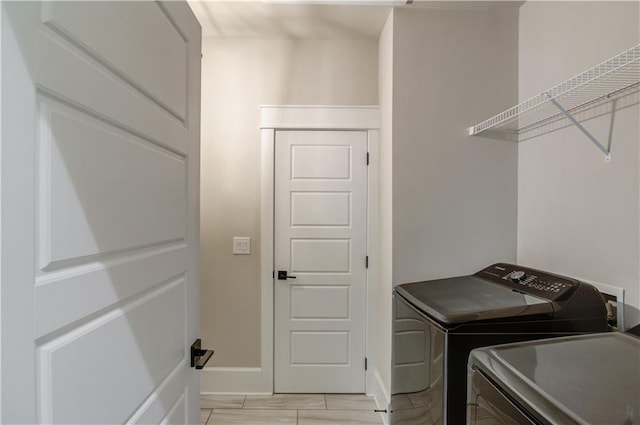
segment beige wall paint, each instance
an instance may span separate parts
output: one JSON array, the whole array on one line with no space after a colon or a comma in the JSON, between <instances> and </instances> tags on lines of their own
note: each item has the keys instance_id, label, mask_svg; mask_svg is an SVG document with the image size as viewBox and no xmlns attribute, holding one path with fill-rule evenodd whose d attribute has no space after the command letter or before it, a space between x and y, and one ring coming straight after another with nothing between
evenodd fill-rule
<instances>
[{"instance_id":1,"label":"beige wall paint","mask_svg":"<svg viewBox=\"0 0 640 425\"><path fill-rule=\"evenodd\" d=\"M467 127L516 102L517 92L518 8L511 6L485 8L475 5L471 8L441 9L397 9L394 16L393 47L393 284L473 273L490 263L498 261L515 261L516 252L517 158L517 144L467 135Z\"/></svg>"},{"instance_id":2,"label":"beige wall paint","mask_svg":"<svg viewBox=\"0 0 640 425\"><path fill-rule=\"evenodd\" d=\"M377 105L378 50L376 40L277 40L255 39L205 39L203 43L202 99L201 264L201 331L204 345L216 349L212 366L227 367L255 367L260 366L260 197L260 151L259 104L333 105ZM232 255L232 236L251 236L252 256Z\"/></svg>"},{"instance_id":3,"label":"beige wall paint","mask_svg":"<svg viewBox=\"0 0 640 425\"><path fill-rule=\"evenodd\" d=\"M640 304L639 175L640 110L637 104L640 99L637 93L619 101L619 105L636 105L616 111L612 137L612 161L605 164L603 154L574 127L569 127L522 142L519 148L518 261L523 264L624 288L628 305L626 319L627 327L640 322L639 308ZM521 7L519 29L519 90L520 100L524 100L627 49L640 43L640 2L528 2ZM582 122L598 138L607 144L611 114Z\"/></svg>"},{"instance_id":4,"label":"beige wall paint","mask_svg":"<svg viewBox=\"0 0 640 425\"><path fill-rule=\"evenodd\" d=\"M392 139L393 117L393 45L394 11L389 16L380 36L378 45L379 73L379 101L381 116L380 145L380 168L379 172L380 182L379 239L380 264L376 322L377 326L375 368L389 397L391 377L391 330L392 316L391 303L392 281L393 235L393 195L392 191L393 175L393 152ZM391 400L378 400L379 403L387 403Z\"/></svg>"}]
</instances>

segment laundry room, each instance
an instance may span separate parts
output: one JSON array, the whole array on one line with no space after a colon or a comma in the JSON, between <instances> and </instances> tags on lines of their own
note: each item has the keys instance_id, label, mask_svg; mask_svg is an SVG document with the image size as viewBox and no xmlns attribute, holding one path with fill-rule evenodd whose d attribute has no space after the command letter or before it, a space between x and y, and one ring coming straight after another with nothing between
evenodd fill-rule
<instances>
[{"instance_id":1,"label":"laundry room","mask_svg":"<svg viewBox=\"0 0 640 425\"><path fill-rule=\"evenodd\" d=\"M274 331L264 324L274 316L264 313L274 296L267 292L261 260L265 222L261 210L262 123L260 105L380 105L378 157L374 159L379 178L378 204L375 213L377 246L368 246L373 272L367 302L374 313L368 316L366 392L386 400L391 389L392 287L402 283L473 274L495 262L509 262L595 283L616 296L624 291L624 327L640 322L640 193L638 93L633 86L610 102L601 102L579 111L575 117L611 157L551 105L550 119L515 137L509 126L469 136L469 128L586 71L635 46L640 38L640 12L637 2L416 2L380 12L370 5L355 19L353 4L337 6L343 11L335 17L329 7L304 12L281 4L251 6L265 18L260 25L248 19L238 4L191 5L203 23L202 232L202 335L219 349L203 378L203 393L245 393L269 391L273 384L269 343ZM234 236L250 236L253 251L249 256L233 255L230 244ZM314 12L332 29L326 31L315 26ZM368 28L356 27L363 20L370 19ZM264 22L276 18L277 30ZM225 28L225 16L235 24ZM637 79L637 64L629 78ZM207 38L207 26L214 28Z\"/></svg>"},{"instance_id":2,"label":"laundry room","mask_svg":"<svg viewBox=\"0 0 640 425\"><path fill-rule=\"evenodd\" d=\"M157 423L330 425L633 424L640 418L640 130L640 1L282 0L54 1L1 1L0 316L0 423Z\"/></svg>"},{"instance_id":3,"label":"laundry room","mask_svg":"<svg viewBox=\"0 0 640 425\"><path fill-rule=\"evenodd\" d=\"M261 214L259 105L380 105L378 220L377 286L369 332L367 391L385 399L391 385L391 289L395 284L475 273L493 262L506 261L624 289L624 320L629 326L639 321L640 287L639 134L638 93L631 89L613 103L598 106L576 116L593 136L611 150L611 160L567 119L538 127L517 144L506 131L469 136L467 128L541 93L638 44L640 30L638 2L529 2L520 3L420 2L403 6L370 19L381 27L373 33L334 23L330 32L321 33L298 11L280 11L277 32L263 38L254 35L266 29L239 20L234 28L204 38L203 50L202 309L202 334L220 349L202 385L203 392L259 392L258 376L265 371L265 317L260 262ZM250 256L233 255L229 246L233 236L250 236L254 250ZM216 22L216 9L232 15L237 9L230 5L213 8L208 22ZM352 6L340 6L345 19L354 22ZM320 9L326 22L337 19ZM317 33L303 37L302 22L307 31Z\"/></svg>"}]
</instances>

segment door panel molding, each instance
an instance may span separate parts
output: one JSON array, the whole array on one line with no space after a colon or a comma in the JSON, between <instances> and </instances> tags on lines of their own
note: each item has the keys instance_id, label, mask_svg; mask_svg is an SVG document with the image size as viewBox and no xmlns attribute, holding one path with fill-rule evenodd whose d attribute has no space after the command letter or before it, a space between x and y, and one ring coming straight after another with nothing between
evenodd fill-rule
<instances>
[{"instance_id":1,"label":"door panel molding","mask_svg":"<svg viewBox=\"0 0 640 425\"><path fill-rule=\"evenodd\" d=\"M188 40L161 3L155 3L153 9L134 4L92 5L57 2L44 4L42 14L42 22L103 66L111 71L132 87L182 122L186 124L187 104L188 54ZM96 25L106 26L100 30L107 32L110 18L127 20L121 23L123 27L137 27L151 19L156 32L152 38L128 38L124 32L116 32L108 39L95 37ZM83 16L92 25L76 20L75 16ZM152 60L141 56L138 52L146 52L152 56ZM126 55L122 55L122 47L127 48ZM172 25L167 27L166 20Z\"/></svg>"},{"instance_id":2,"label":"door panel molding","mask_svg":"<svg viewBox=\"0 0 640 425\"><path fill-rule=\"evenodd\" d=\"M37 277L34 295L34 307L39 313L35 320L35 338L40 338L56 330L83 318L149 290L175 277L184 273L184 263L188 254L186 245L181 243L160 249L155 249L132 255L94 262ZM74 302L73 295L82 294L84 303ZM152 270L145 274L144 270ZM111 278L118 275L116 280Z\"/></svg>"},{"instance_id":3,"label":"door panel molding","mask_svg":"<svg viewBox=\"0 0 640 425\"><path fill-rule=\"evenodd\" d=\"M135 251L143 247L156 246L186 239L186 213L188 206L184 189L187 178L186 158L154 144L118 129L77 111L52 102L41 102L40 109L38 154L40 161L38 209L39 221L39 264L41 270L61 268L61 264L76 263L87 257L94 259L114 252ZM114 184L120 188L117 192L113 191ZM140 185L146 188L142 193L139 189ZM55 189L57 196L51 196Z\"/></svg>"},{"instance_id":4,"label":"door panel molding","mask_svg":"<svg viewBox=\"0 0 640 425\"><path fill-rule=\"evenodd\" d=\"M185 338L184 310L177 310L175 306L185 306L184 301L186 290L184 277L180 277L155 291L122 307L106 313L39 346L37 350L37 370L39 394L39 421L43 423L73 423L75 418L97 416L111 423L124 423L142 401L161 384L177 366L185 364L184 353L181 349ZM146 321L165 324L144 335L144 344L131 344L142 339L129 328L141 328ZM90 372L93 380L101 385L94 385L92 391L78 392L83 385L87 375L74 373L79 370ZM127 377L136 376L137 371L146 369L148 374L147 379L140 381L130 381ZM127 391L112 391L127 381ZM114 361L114 351L120 359L131 359L126 362ZM78 357L77 352L82 352L84 356ZM53 403L54 396L58 401Z\"/></svg>"},{"instance_id":5,"label":"door panel molding","mask_svg":"<svg viewBox=\"0 0 640 425\"><path fill-rule=\"evenodd\" d=\"M39 70L34 79L38 92L55 99L62 103L67 103L71 105L142 137L147 138L176 151L187 155L189 147L184 135L185 131L185 121L180 120L162 108L149 106L154 105L146 95L137 90L132 90L131 85L122 79L110 69L102 67L100 63L91 56L80 50L49 28L44 28L35 35L41 52L35 59ZM84 90L68 80L67 75L74 75L77 80L84 81L95 90ZM191 43L188 49L200 51L199 43ZM188 81L189 86L199 85L199 81ZM192 116L191 121L199 120L199 116ZM102 95L96 96L96 91Z\"/></svg>"}]
</instances>

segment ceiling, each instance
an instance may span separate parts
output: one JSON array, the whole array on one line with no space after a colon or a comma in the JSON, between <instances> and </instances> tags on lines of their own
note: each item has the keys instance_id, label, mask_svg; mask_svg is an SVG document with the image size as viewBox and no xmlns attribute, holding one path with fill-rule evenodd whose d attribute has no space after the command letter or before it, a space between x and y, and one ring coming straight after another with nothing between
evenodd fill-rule
<instances>
[{"instance_id":1,"label":"ceiling","mask_svg":"<svg viewBox=\"0 0 640 425\"><path fill-rule=\"evenodd\" d=\"M391 9L391 6L363 6L330 4L326 5L310 4L276 4L276 0L270 3L261 1L207 1L189 0L189 4L201 24L204 38L267 38L322 39L373 39L377 40Z\"/></svg>"},{"instance_id":2,"label":"ceiling","mask_svg":"<svg viewBox=\"0 0 640 425\"><path fill-rule=\"evenodd\" d=\"M519 7L525 2L521 0L398 0L187 0L202 26L203 38L282 38L305 39L378 39L392 7L404 7L418 9L471 9L501 7Z\"/></svg>"}]
</instances>

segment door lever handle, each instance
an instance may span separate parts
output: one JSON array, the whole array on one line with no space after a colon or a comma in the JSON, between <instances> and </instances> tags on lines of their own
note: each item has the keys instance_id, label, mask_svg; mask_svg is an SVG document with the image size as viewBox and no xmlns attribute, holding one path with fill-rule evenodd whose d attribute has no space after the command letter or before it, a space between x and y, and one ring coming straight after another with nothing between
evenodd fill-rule
<instances>
[{"instance_id":1,"label":"door lever handle","mask_svg":"<svg viewBox=\"0 0 640 425\"><path fill-rule=\"evenodd\" d=\"M288 273L287 271L279 270L278 273L278 280L296 279L296 276L294 276L288 275Z\"/></svg>"},{"instance_id":2,"label":"door lever handle","mask_svg":"<svg viewBox=\"0 0 640 425\"><path fill-rule=\"evenodd\" d=\"M201 344L201 339L198 338L191 346L191 367L195 367L197 369L203 369L205 365L210 359L214 352L213 350L202 349Z\"/></svg>"}]
</instances>

